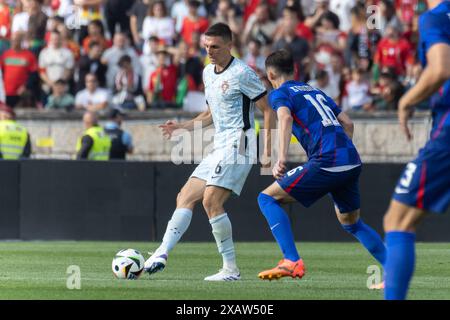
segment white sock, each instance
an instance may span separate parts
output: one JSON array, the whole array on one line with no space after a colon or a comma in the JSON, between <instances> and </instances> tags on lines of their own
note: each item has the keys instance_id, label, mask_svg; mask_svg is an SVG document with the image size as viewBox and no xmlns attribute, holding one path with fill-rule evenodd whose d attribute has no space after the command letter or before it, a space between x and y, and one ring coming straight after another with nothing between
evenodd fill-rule
<instances>
[{"instance_id":1,"label":"white sock","mask_svg":"<svg viewBox=\"0 0 450 320\"><path fill-rule=\"evenodd\" d=\"M178 242L182 236L188 228L190 224L192 216L192 210L184 208L180 208L175 210L172 216L171 220L169 220L163 239L162 243L158 249L159 252L169 253Z\"/></svg>"},{"instance_id":2,"label":"white sock","mask_svg":"<svg viewBox=\"0 0 450 320\"><path fill-rule=\"evenodd\" d=\"M231 223L226 213L224 213L209 220L212 227L212 232L216 241L219 253L221 253L223 258L223 268L234 270L237 269L234 246L232 238L232 228Z\"/></svg>"}]
</instances>

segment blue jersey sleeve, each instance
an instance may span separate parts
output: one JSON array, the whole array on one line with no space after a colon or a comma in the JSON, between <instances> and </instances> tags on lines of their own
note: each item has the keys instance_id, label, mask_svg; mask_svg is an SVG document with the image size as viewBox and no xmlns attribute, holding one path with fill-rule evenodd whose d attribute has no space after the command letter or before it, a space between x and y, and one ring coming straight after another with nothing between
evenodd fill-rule
<instances>
[{"instance_id":1,"label":"blue jersey sleeve","mask_svg":"<svg viewBox=\"0 0 450 320\"><path fill-rule=\"evenodd\" d=\"M276 111L281 107L288 107L291 111L291 112L295 110L288 96L282 91L278 89L273 91L272 91L269 97L269 101L272 108Z\"/></svg>"},{"instance_id":2,"label":"blue jersey sleeve","mask_svg":"<svg viewBox=\"0 0 450 320\"><path fill-rule=\"evenodd\" d=\"M429 12L422 15L419 20L419 34L421 35L420 44L420 51L421 49L420 57L424 65L426 62L426 54L431 47L435 44L440 43L444 43L450 45L450 16L446 14L438 14Z\"/></svg>"}]
</instances>

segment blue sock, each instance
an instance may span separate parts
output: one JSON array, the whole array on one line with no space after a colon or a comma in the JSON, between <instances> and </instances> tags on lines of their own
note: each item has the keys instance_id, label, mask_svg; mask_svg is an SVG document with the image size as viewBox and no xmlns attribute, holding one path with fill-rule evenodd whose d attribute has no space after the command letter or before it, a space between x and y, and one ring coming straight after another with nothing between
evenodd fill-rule
<instances>
[{"instance_id":1,"label":"blue sock","mask_svg":"<svg viewBox=\"0 0 450 320\"><path fill-rule=\"evenodd\" d=\"M402 300L406 299L409 284L413 274L415 265L415 234L410 232L404 232L395 231L391 232L387 232L385 237L387 248L387 259L385 265L385 300Z\"/></svg>"},{"instance_id":2,"label":"blue sock","mask_svg":"<svg viewBox=\"0 0 450 320\"><path fill-rule=\"evenodd\" d=\"M386 248L381 238L377 232L363 222L360 218L355 224L349 225L342 225L342 227L360 241L360 242L371 254L381 265L384 265L386 258Z\"/></svg>"},{"instance_id":3,"label":"blue sock","mask_svg":"<svg viewBox=\"0 0 450 320\"><path fill-rule=\"evenodd\" d=\"M268 223L274 236L282 251L284 258L292 261L296 261L300 259L300 257L295 246L295 243L291 228L291 224L287 215L278 202L272 197L261 192L258 197L258 204Z\"/></svg>"}]
</instances>

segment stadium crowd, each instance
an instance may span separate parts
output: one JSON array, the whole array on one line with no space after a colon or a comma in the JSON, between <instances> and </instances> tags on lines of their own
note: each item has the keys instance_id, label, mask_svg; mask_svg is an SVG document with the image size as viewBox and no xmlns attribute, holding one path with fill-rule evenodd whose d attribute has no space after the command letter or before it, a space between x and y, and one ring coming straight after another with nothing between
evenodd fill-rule
<instances>
[{"instance_id":1,"label":"stadium crowd","mask_svg":"<svg viewBox=\"0 0 450 320\"><path fill-rule=\"evenodd\" d=\"M417 27L418 16L427 8L424 0L371 0L367 1L347 0L172 0L0 0L0 100L13 108L28 107L46 110L50 109L99 111L114 107L130 110L146 110L166 108L181 108L192 111L201 111L205 108L202 78L202 68L209 62L202 44L202 34L213 23L226 22L234 33L233 55L242 59L257 72L269 89L270 85L265 78L265 57L275 49L286 48L292 51L296 65L296 78L321 89L335 100L345 110L368 112L376 110L395 110L402 92L416 82L421 72L416 50L418 38Z\"/></svg>"}]
</instances>

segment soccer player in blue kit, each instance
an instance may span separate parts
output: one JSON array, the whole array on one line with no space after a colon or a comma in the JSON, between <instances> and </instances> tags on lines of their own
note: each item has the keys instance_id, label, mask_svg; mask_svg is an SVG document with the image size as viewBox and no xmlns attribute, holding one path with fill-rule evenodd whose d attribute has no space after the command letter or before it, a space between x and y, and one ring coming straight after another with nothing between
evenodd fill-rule
<instances>
[{"instance_id":1,"label":"soccer player in blue kit","mask_svg":"<svg viewBox=\"0 0 450 320\"><path fill-rule=\"evenodd\" d=\"M384 264L386 250L381 237L360 219L360 198L358 184L361 168L361 161L357 151L352 142L353 124L349 117L339 109L333 100L321 91L306 84L294 81L293 57L287 50L280 50L270 54L266 60L266 70L268 78L274 88L269 97L270 106L277 112L279 127L279 157L273 169L273 176L278 180L259 194L258 201L261 210L267 220L271 230L282 251L284 257L275 268L259 273L261 279L276 279L287 276L301 278L305 272L304 264L296 249L289 219L280 204L298 201L307 208L326 194L330 194L334 202L337 217L343 228L358 239L380 264ZM308 162L287 172L287 159L288 149L292 134L296 137L308 155Z\"/></svg>"},{"instance_id":2,"label":"soccer player in blue kit","mask_svg":"<svg viewBox=\"0 0 450 320\"><path fill-rule=\"evenodd\" d=\"M387 254L385 266L385 298L389 300L399 300L406 299L409 284L414 272L415 260L415 230L419 223L429 212L444 213L450 204L450 1L428 0L429 11L425 12L419 19L419 56L422 63L425 67L417 83L400 99L398 107L398 114L400 125L409 141L412 137L407 124L413 110L413 106L436 93L432 109L433 124L429 140L419 153L416 159L408 163L396 186L390 206L384 218L385 240L387 248Z\"/></svg>"}]
</instances>

